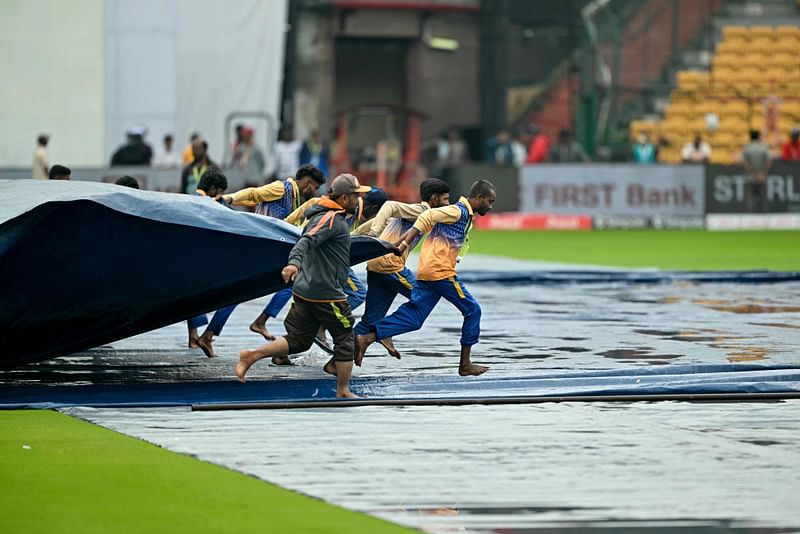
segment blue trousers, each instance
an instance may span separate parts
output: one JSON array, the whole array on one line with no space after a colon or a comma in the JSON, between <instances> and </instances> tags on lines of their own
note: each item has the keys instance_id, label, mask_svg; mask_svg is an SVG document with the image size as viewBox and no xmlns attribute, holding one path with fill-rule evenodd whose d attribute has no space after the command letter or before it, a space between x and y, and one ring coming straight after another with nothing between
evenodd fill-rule
<instances>
[{"instance_id":1,"label":"blue trousers","mask_svg":"<svg viewBox=\"0 0 800 534\"><path fill-rule=\"evenodd\" d=\"M228 319L236 307L236 305L232 305L230 306L219 310L215 312L208 328L214 335L219 336ZM190 318L187 322L190 329L198 328L208 323L207 316L204 314Z\"/></svg>"},{"instance_id":2,"label":"blue trousers","mask_svg":"<svg viewBox=\"0 0 800 534\"><path fill-rule=\"evenodd\" d=\"M350 269L347 282L344 291L347 296L347 300L352 310L356 309L365 301L367 293L366 289L363 283L355 274L352 269ZM264 315L275 318L292 297L292 288L288 287L275 293L263 311Z\"/></svg>"},{"instance_id":3,"label":"blue trousers","mask_svg":"<svg viewBox=\"0 0 800 534\"><path fill-rule=\"evenodd\" d=\"M407 267L397 273L379 273L367 270L367 290L364 313L359 323L355 326L354 331L356 335L364 335L368 333L372 324L385 317L396 296L400 294L410 300L413 286L416 281L414 275Z\"/></svg>"},{"instance_id":4,"label":"blue trousers","mask_svg":"<svg viewBox=\"0 0 800 534\"><path fill-rule=\"evenodd\" d=\"M378 340L402 334L420 329L440 299L444 298L455 306L463 314L463 322L460 342L462 346L471 346L478 343L480 330L481 307L455 275L447 279L435 281L416 281L409 301L405 303L391 315L374 323L372 327Z\"/></svg>"}]
</instances>

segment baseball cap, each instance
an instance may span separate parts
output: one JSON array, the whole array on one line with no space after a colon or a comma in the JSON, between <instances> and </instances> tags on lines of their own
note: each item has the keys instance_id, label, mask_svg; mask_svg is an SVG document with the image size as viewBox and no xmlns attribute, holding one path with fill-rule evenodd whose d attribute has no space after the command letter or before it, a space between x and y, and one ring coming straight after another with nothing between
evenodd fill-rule
<instances>
[{"instance_id":1,"label":"baseball cap","mask_svg":"<svg viewBox=\"0 0 800 534\"><path fill-rule=\"evenodd\" d=\"M361 186L355 176L351 174L342 174L333 179L327 194L332 197L336 197L343 194L360 193L367 193L371 191L371 186Z\"/></svg>"},{"instance_id":2,"label":"baseball cap","mask_svg":"<svg viewBox=\"0 0 800 534\"><path fill-rule=\"evenodd\" d=\"M367 205L376 205L380 206L388 200L388 196L386 192L382 189L378 188L373 188L364 196L364 203Z\"/></svg>"}]
</instances>

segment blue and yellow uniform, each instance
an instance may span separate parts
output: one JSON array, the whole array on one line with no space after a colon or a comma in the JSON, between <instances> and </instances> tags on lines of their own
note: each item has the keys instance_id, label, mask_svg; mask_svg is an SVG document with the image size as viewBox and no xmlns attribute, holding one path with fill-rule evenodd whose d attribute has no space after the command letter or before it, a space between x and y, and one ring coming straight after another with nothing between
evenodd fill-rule
<instances>
[{"instance_id":1,"label":"blue and yellow uniform","mask_svg":"<svg viewBox=\"0 0 800 534\"><path fill-rule=\"evenodd\" d=\"M421 249L417 279L412 291L410 300L402 305L395 313L376 322L371 327L379 340L391 337L419 329L442 297L460 309L463 318L461 346L473 346L479 341L481 307L457 277L456 268L458 258L467 242L474 218L472 209L467 199L462 196L456 204L427 210L412 225L422 234L430 232Z\"/></svg>"},{"instance_id":2,"label":"blue and yellow uniform","mask_svg":"<svg viewBox=\"0 0 800 534\"><path fill-rule=\"evenodd\" d=\"M385 317L395 298L399 293L410 300L416 277L406 266L407 256L422 238L421 234L410 243L401 256L390 254L370 260L367 264L367 294L364 314L355 328L356 335L363 335L368 333L372 324ZM409 230L420 215L431 207L427 202L409 204L387 200L371 223L370 234L392 243L396 242Z\"/></svg>"},{"instance_id":3,"label":"blue and yellow uniform","mask_svg":"<svg viewBox=\"0 0 800 534\"><path fill-rule=\"evenodd\" d=\"M259 187L246 188L229 195L224 195L223 198L228 204L255 207L255 213L281 219L284 219L300 207L301 196L299 188L293 178L289 177L284 181L275 181Z\"/></svg>"}]
</instances>

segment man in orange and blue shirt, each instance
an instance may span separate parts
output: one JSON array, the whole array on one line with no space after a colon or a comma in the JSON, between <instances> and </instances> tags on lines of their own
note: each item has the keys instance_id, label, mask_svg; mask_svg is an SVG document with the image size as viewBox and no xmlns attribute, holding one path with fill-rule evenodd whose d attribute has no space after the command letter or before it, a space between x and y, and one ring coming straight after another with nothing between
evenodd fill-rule
<instances>
[{"instance_id":1,"label":"man in orange and blue shirt","mask_svg":"<svg viewBox=\"0 0 800 534\"><path fill-rule=\"evenodd\" d=\"M354 329L355 335L364 335L369 333L370 325L385 317L395 298L399 293L410 300L413 286L416 280L414 275L406 266L407 256L423 236L419 234L408 246L401 256L390 254L371 260L367 263L367 289L365 310L361 320ZM445 181L431 177L420 184L420 194L421 202L412 204L393 201L387 201L372 221L369 235L392 243L399 242L404 234L409 230L420 215L429 209L449 205L449 187ZM379 340L392 356L399 357L399 353L395 350L390 338Z\"/></svg>"},{"instance_id":2,"label":"man in orange and blue shirt","mask_svg":"<svg viewBox=\"0 0 800 534\"><path fill-rule=\"evenodd\" d=\"M403 304L395 313L370 325L370 333L357 336L355 364L360 366L368 346L373 342L419 329L441 298L445 298L459 309L464 318L462 327L459 372L460 376L479 375L487 371L487 367L474 364L470 360L472 346L479 341L481 308L457 277L456 266L460 254L466 243L475 215L487 215L496 199L496 188L485 179L472 184L468 198L461 197L456 204L427 210L416 221L413 226L401 237L398 247L401 253L405 252L413 241L426 232L431 232L422 247L416 281L409 301Z\"/></svg>"}]
</instances>

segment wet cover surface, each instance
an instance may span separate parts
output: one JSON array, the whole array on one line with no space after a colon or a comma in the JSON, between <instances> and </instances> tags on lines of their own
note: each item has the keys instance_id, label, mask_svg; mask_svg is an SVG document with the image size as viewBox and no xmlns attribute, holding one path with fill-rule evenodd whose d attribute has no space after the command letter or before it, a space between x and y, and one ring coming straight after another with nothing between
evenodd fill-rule
<instances>
[{"instance_id":1,"label":"wet cover surface","mask_svg":"<svg viewBox=\"0 0 800 534\"><path fill-rule=\"evenodd\" d=\"M654 403L630 404L377 408L196 413L184 408L132 409L71 408L69 412L109 427L342 505L434 532L785 532L800 529L796 496L800 478L800 401L767 403ZM483 308L481 343L473 349L473 359L492 368L482 378L457 378L461 316L447 303L442 301L422 330L394 340L404 359L392 359L376 344L355 376L410 394L451 383L479 391L495 381L573 373L623 373L651 370L673 372L695 365L746 365L800 366L800 313L790 309L800 301L800 282L760 285L675 283L651 285L606 284L537 286L467 285ZM215 346L220 357L209 360L199 351L186 348L186 325L176 325L80 354L0 373L0 382L5 386L119 385L233 381L237 350L260 345L260 338L246 328L266 302L262 299L238 307ZM247 377L267 387L274 381L330 380L320 369L328 356L313 348L291 367L275 367L259 361ZM269 322L272 333L283 333L281 322ZM740 313L741 306L751 306L760 313Z\"/></svg>"},{"instance_id":2,"label":"wet cover surface","mask_svg":"<svg viewBox=\"0 0 800 534\"><path fill-rule=\"evenodd\" d=\"M500 406L321 409L272 411L192 412L185 408L131 410L72 408L67 412L177 451L186 453L340 505L431 532L495 532L499 533L596 532L796 532L800 527L800 508L796 507L800 459L800 400L770 403L718 403L556 404L529 406Z\"/></svg>"}]
</instances>

